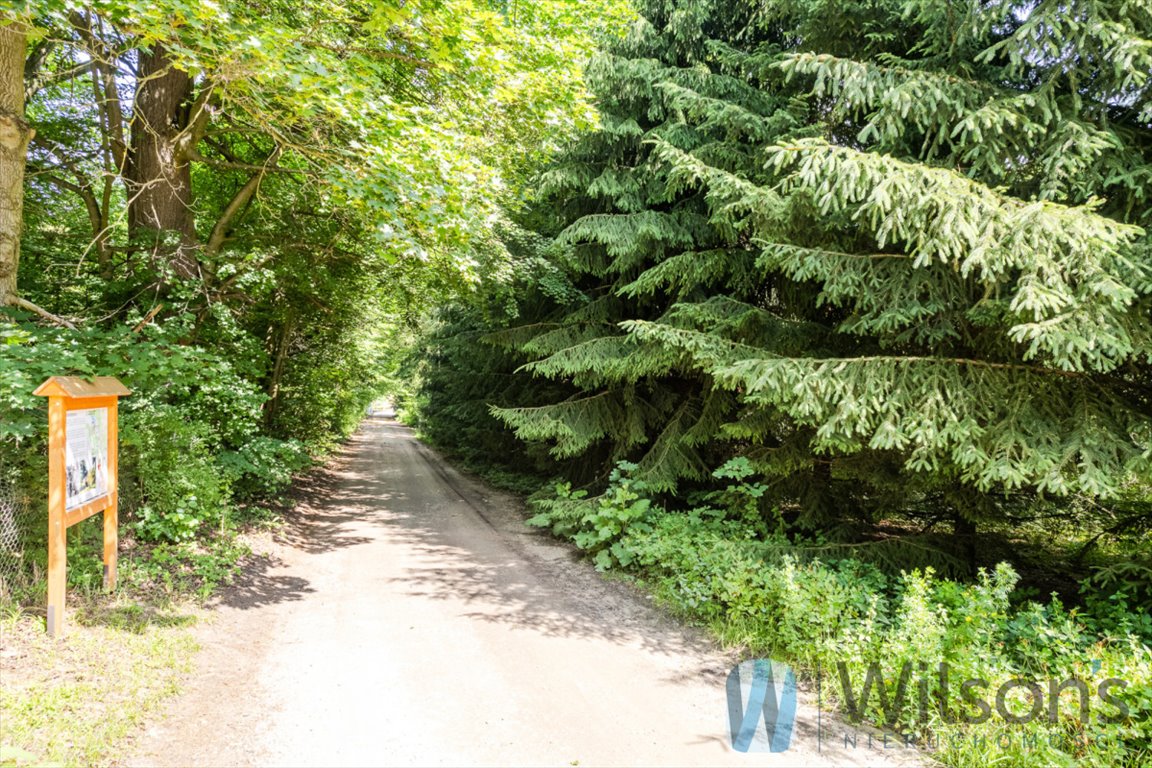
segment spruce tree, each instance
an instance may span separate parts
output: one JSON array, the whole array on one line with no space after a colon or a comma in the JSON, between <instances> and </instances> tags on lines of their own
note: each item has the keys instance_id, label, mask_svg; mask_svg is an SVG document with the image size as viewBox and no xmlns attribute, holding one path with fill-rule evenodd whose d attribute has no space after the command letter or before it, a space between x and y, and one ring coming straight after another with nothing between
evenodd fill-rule
<instances>
[{"instance_id":1,"label":"spruce tree","mask_svg":"<svg viewBox=\"0 0 1152 768\"><path fill-rule=\"evenodd\" d=\"M1152 185L1152 12L1146 4L1117 0L963 5L933 0L847 4L820 0L747 4L695 1L642 3L642 18L623 42L594 62L588 73L604 117L601 130L583 139L546 178L542 203L560 217L559 244L588 301L545 333L529 332L530 373L573 381L582 392L552 406L497 411L524 438L554 440L557 455L577 455L608 444L610 457L635 459L652 486L669 491L741 453L775 481L776 501L798 508L813 525L907 510L955 518L957 532L1039 496L1143 499L1152 477Z\"/></svg>"},{"instance_id":2,"label":"spruce tree","mask_svg":"<svg viewBox=\"0 0 1152 768\"><path fill-rule=\"evenodd\" d=\"M735 39L751 26L755 10L743 3L649 4L626 38L590 63L588 75L602 114L601 129L583 138L544 176L538 206L553 212L562 262L584 294L584 302L548 328L514 329L500 337L538 358L525 371L572 381L580 391L562 402L545 407L498 410L498 414L527 439L553 439L557 456L581 456L598 462L602 479L616 459L634 459L650 487L663 491L676 490L679 480L704 478L729 450L716 443L717 430L735 412L737 398L714 386L710 374L693 368L688 354L656 343L638 343L621 322L663 319L677 299L706 299L718 287L730 295L742 281L747 299L761 289L748 272L754 261L745 236L712 222L708 196L698 191L680 192L670 186L672 166L658 156L654 142L658 139L699 154L731 172L750 171L755 160L748 147L782 137L794 122L781 110L785 103L734 70L716 63L708 48L713 39Z\"/></svg>"}]
</instances>

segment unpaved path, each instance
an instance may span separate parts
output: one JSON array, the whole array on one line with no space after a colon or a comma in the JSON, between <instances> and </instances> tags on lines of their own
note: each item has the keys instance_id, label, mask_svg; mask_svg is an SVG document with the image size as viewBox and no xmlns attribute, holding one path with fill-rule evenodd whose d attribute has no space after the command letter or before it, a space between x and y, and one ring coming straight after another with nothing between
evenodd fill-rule
<instances>
[{"instance_id":1,"label":"unpaved path","mask_svg":"<svg viewBox=\"0 0 1152 768\"><path fill-rule=\"evenodd\" d=\"M577 558L570 548L524 526L517 502L456 473L395 421L371 417L330 468L316 477L291 522L276 557L249 571L222 599L214 619L201 628L197 672L160 721L146 728L126 765L208 766L497 765L888 765L911 762L915 755L889 750L842 748L843 726L829 725L818 751L815 708L802 703L791 750L780 754L734 752L728 747L724 680L734 660L699 635L670 621L627 585L606 580Z\"/></svg>"}]
</instances>

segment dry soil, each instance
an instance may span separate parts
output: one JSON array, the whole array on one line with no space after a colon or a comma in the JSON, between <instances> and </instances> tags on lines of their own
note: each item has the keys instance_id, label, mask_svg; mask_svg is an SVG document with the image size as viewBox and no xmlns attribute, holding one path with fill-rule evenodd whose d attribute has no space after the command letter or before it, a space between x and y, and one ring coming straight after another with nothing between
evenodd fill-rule
<instances>
[{"instance_id":1,"label":"dry soil","mask_svg":"<svg viewBox=\"0 0 1152 768\"><path fill-rule=\"evenodd\" d=\"M700 633L671 620L629 585L601 577L568 546L525 526L520 502L456 472L388 415L370 417L334 463L311 480L272 557L261 559L223 596L211 620L197 630L202 647L195 672L161 718L142 731L125 765L196 766L580 765L886 766L920 764L916 754L859 733L856 748L844 748L844 734L855 732L816 708L814 690L803 694L791 747L783 753L737 753L728 744L725 678L739 656L719 649Z\"/></svg>"}]
</instances>

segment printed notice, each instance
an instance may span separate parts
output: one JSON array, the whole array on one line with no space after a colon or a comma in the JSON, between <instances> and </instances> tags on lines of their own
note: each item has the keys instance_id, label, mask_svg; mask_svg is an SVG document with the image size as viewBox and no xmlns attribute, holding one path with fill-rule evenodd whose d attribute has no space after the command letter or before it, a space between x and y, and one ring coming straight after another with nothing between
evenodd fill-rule
<instances>
[{"instance_id":1,"label":"printed notice","mask_svg":"<svg viewBox=\"0 0 1152 768\"><path fill-rule=\"evenodd\" d=\"M66 425L66 509L72 509L108 493L108 408L103 408L67 411Z\"/></svg>"}]
</instances>

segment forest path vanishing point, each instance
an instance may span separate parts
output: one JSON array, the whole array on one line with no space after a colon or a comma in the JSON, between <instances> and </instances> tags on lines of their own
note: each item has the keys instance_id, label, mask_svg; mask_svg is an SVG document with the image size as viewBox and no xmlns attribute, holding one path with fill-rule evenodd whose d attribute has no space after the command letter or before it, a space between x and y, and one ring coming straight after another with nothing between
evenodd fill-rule
<instances>
[{"instance_id":1,"label":"forest path vanishing point","mask_svg":"<svg viewBox=\"0 0 1152 768\"><path fill-rule=\"evenodd\" d=\"M627 584L604 579L565 544L524 526L520 503L457 473L389 416L371 416L332 464L313 479L287 525L277 556L248 571L221 596L214 618L197 629L203 649L183 690L141 734L124 764L182 766L582 765L890 766L918 764L915 753L867 746L864 732L855 750L843 747L844 726L822 714L825 737L817 748L815 695L803 692L790 748L784 753L737 753L729 745L725 679L737 657L719 650L699 632L672 622Z\"/></svg>"}]
</instances>

